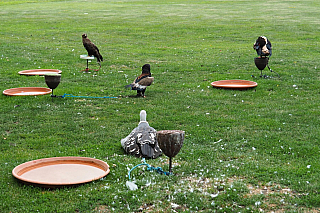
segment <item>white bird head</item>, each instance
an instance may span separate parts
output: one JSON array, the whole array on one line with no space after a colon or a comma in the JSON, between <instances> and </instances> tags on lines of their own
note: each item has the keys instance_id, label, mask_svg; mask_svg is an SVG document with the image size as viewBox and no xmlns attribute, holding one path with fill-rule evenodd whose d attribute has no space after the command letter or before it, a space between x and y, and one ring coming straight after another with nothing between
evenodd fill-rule
<instances>
[{"instance_id":1,"label":"white bird head","mask_svg":"<svg viewBox=\"0 0 320 213\"><path fill-rule=\"evenodd\" d=\"M138 124L143 123L147 123L146 118L147 115L145 110L141 110L140 113L140 123Z\"/></svg>"}]
</instances>

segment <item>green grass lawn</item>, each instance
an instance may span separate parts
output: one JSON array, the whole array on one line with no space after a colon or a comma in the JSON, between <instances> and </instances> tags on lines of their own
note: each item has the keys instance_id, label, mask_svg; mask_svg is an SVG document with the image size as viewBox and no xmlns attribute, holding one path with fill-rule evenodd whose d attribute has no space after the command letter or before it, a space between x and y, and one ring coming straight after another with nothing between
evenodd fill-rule
<instances>
[{"instance_id":1,"label":"green grass lawn","mask_svg":"<svg viewBox=\"0 0 320 213\"><path fill-rule=\"evenodd\" d=\"M320 156L319 141L320 137L319 60L320 2L309 0L300 1L284 0L257 1L249 0L236 1L136 0L79 0L59 1L21 0L17 1L1 0L0 5L0 55L1 79L0 90L18 87L46 87L44 76L21 76L18 71L30 69L62 69L61 83L54 91L55 95L71 94L78 96L116 96L118 99L57 98L52 101L50 95L13 97L0 94L0 166L0 212L184 212L320 212L320 206ZM119 142L139 123L139 112L146 109L148 123L157 130L177 129L186 131L184 144L179 154L173 159L175 175L169 176L160 175L140 167L132 173L139 187L137 191L129 191L125 185L128 178L128 170L142 161L125 154ZM75 187L58 188L53 190L20 183L11 174L13 168L22 163L36 159L60 156L78 156L96 158L107 162L111 168L110 174L99 180ZM279 79L265 68L264 73L275 78L259 79L260 72L255 66L253 44L260 35L266 35L273 45L273 54L270 60L270 67L280 75ZM100 72L82 73L87 62L78 57L86 52L82 45L81 36L84 32L97 45L104 58ZM123 88L141 73L141 66L149 62L155 81L146 91L146 98L132 98L135 92ZM256 88L245 90L216 89L210 86L211 82L226 79L253 80L259 84ZM155 160L146 160L150 164L168 171L168 157L162 156ZM88 68L98 68L96 62L92 61Z\"/></svg>"}]
</instances>

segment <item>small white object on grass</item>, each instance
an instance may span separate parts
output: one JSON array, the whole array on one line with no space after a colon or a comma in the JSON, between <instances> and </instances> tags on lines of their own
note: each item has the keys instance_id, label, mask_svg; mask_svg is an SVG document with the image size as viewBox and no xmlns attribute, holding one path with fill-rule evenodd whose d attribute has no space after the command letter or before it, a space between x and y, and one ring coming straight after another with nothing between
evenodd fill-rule
<instances>
[{"instance_id":1,"label":"small white object on grass","mask_svg":"<svg viewBox=\"0 0 320 213\"><path fill-rule=\"evenodd\" d=\"M129 189L133 191L138 189L138 187L134 182L130 181L126 181L126 185L128 188Z\"/></svg>"}]
</instances>

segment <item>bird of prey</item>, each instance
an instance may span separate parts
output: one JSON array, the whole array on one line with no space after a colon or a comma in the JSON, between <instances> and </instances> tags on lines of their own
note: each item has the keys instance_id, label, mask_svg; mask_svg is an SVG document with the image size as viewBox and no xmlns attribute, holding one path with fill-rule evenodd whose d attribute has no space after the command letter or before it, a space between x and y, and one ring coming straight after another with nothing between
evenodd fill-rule
<instances>
[{"instance_id":1,"label":"bird of prey","mask_svg":"<svg viewBox=\"0 0 320 213\"><path fill-rule=\"evenodd\" d=\"M260 36L256 41L253 46L253 47L256 51L259 56L260 57L264 57L269 56L269 58L272 54L272 46L270 41L264 36Z\"/></svg>"},{"instance_id":2,"label":"bird of prey","mask_svg":"<svg viewBox=\"0 0 320 213\"><path fill-rule=\"evenodd\" d=\"M146 87L151 85L153 83L154 79L155 78L151 77L150 66L150 64L144 64L142 67L142 74L136 78L135 79L131 84L124 86L127 88L131 87L131 90L137 90L137 96L140 96L145 97L144 92L145 94L146 88Z\"/></svg>"},{"instance_id":3,"label":"bird of prey","mask_svg":"<svg viewBox=\"0 0 320 213\"><path fill-rule=\"evenodd\" d=\"M91 40L87 38L87 34L82 34L82 40L84 48L87 50L88 54L88 56L93 56L97 58L97 62L100 66L101 68L101 63L103 60L103 58L100 53L99 50L94 43L90 41Z\"/></svg>"},{"instance_id":4,"label":"bird of prey","mask_svg":"<svg viewBox=\"0 0 320 213\"><path fill-rule=\"evenodd\" d=\"M162 151L159 146L156 137L156 133L157 133L155 129L149 126L148 122L146 120L146 112L145 110L141 110L140 115L140 121L138 125L126 138L122 139L121 140L121 144L126 153L132 155L139 158L141 157L146 158L150 158L154 159L158 157L162 154Z\"/></svg>"},{"instance_id":5,"label":"bird of prey","mask_svg":"<svg viewBox=\"0 0 320 213\"><path fill-rule=\"evenodd\" d=\"M256 51L259 57L254 59L256 60L255 61L257 68L261 70L261 74L260 77L265 77L265 78L270 77L266 75L262 75L262 70L267 66L270 71L275 73L280 77L278 73L274 72L269 66L268 61L269 63L269 59L272 54L272 46L270 41L264 36L259 36L255 43L254 43L253 47Z\"/></svg>"}]
</instances>

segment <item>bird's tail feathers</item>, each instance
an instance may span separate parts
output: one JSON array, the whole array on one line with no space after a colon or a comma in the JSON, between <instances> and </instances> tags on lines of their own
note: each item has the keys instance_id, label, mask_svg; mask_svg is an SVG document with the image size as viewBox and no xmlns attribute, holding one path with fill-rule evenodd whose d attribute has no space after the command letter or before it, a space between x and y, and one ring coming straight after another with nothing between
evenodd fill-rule
<instances>
[{"instance_id":1,"label":"bird's tail feathers","mask_svg":"<svg viewBox=\"0 0 320 213\"><path fill-rule=\"evenodd\" d=\"M99 54L100 55L97 55L96 59L97 57L97 61L98 63L103 61L103 57Z\"/></svg>"},{"instance_id":2,"label":"bird's tail feathers","mask_svg":"<svg viewBox=\"0 0 320 213\"><path fill-rule=\"evenodd\" d=\"M128 87L132 88L133 86L133 84L128 84L130 85L125 85L125 88L130 88Z\"/></svg>"},{"instance_id":3,"label":"bird's tail feathers","mask_svg":"<svg viewBox=\"0 0 320 213\"><path fill-rule=\"evenodd\" d=\"M140 147L141 148L141 152L143 156L150 158L153 158L154 152L154 146L152 146L149 144L145 144Z\"/></svg>"}]
</instances>

